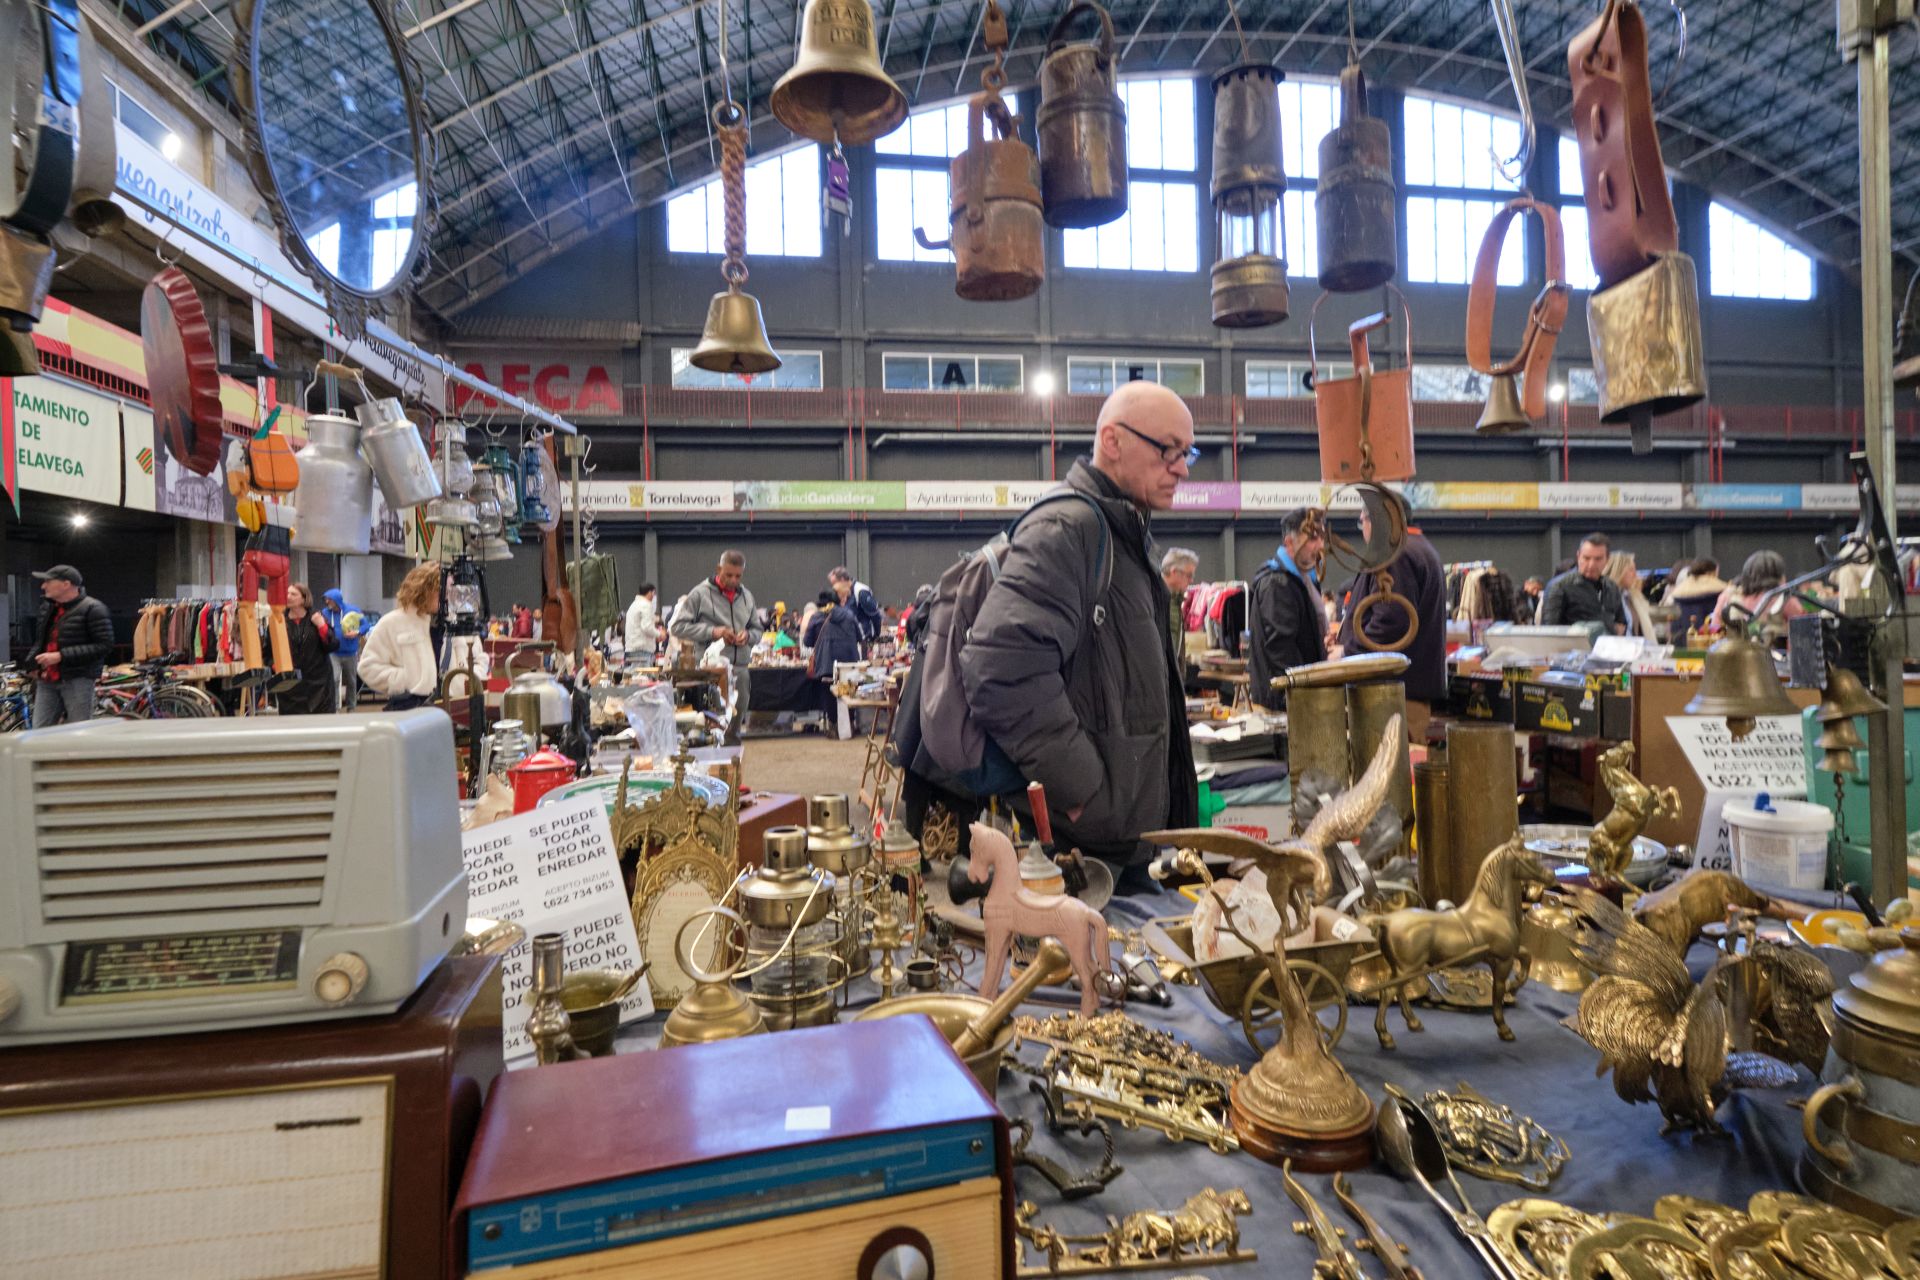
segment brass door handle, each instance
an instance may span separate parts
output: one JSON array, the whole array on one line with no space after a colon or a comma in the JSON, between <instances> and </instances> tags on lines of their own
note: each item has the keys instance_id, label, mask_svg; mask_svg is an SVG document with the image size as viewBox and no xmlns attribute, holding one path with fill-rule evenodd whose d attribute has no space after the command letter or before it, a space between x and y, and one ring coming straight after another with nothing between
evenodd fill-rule
<instances>
[{"instance_id":1,"label":"brass door handle","mask_svg":"<svg viewBox=\"0 0 1920 1280\"><path fill-rule=\"evenodd\" d=\"M1843 1144L1822 1141L1817 1132L1818 1121L1823 1113L1836 1099L1850 1104L1865 1097L1865 1086L1856 1076L1849 1075L1842 1081L1822 1085L1808 1100L1804 1107L1802 1120L1803 1136L1809 1148L1841 1170L1849 1170L1854 1162L1854 1154Z\"/></svg>"}]
</instances>

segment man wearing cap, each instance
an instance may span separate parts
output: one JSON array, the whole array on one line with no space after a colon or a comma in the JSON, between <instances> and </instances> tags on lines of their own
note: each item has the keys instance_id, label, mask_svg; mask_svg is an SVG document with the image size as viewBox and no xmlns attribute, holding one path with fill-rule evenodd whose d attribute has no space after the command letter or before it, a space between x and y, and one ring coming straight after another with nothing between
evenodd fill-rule
<instances>
[{"instance_id":1,"label":"man wearing cap","mask_svg":"<svg viewBox=\"0 0 1920 1280\"><path fill-rule=\"evenodd\" d=\"M41 583L44 600L36 633L37 639L29 658L38 677L31 724L35 729L92 718L94 685L115 642L109 612L103 603L85 593L82 575L71 565L57 565L32 575Z\"/></svg>"}]
</instances>

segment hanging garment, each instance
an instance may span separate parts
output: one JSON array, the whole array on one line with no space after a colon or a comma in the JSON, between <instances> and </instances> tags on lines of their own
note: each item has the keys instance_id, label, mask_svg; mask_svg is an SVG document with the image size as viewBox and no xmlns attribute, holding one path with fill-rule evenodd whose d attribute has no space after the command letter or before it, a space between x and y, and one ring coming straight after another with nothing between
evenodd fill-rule
<instances>
[{"instance_id":1,"label":"hanging garment","mask_svg":"<svg viewBox=\"0 0 1920 1280\"><path fill-rule=\"evenodd\" d=\"M579 624L591 634L598 634L617 625L623 618L616 565L612 557L604 554L590 554L567 565L568 583L578 604Z\"/></svg>"}]
</instances>

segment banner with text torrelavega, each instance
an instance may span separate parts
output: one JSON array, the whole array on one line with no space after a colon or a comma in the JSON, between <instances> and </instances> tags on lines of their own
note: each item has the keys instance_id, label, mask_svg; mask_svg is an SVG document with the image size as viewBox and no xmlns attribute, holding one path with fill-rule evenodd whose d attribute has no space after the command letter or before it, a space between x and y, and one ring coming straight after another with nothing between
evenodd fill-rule
<instances>
[{"instance_id":1,"label":"banner with text torrelavega","mask_svg":"<svg viewBox=\"0 0 1920 1280\"><path fill-rule=\"evenodd\" d=\"M0 394L6 397L11 410L11 442L15 484L22 489L117 506L121 496L121 426L118 401L41 376L0 379Z\"/></svg>"}]
</instances>

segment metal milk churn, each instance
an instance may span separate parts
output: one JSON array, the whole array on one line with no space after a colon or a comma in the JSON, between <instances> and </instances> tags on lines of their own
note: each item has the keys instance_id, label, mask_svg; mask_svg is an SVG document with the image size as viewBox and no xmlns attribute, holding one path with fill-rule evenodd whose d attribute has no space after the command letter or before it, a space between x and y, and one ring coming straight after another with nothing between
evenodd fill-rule
<instances>
[{"instance_id":1,"label":"metal milk churn","mask_svg":"<svg viewBox=\"0 0 1920 1280\"><path fill-rule=\"evenodd\" d=\"M355 410L363 430L361 446L389 507L401 511L442 496L441 483L417 426L405 414L398 399L380 398L363 403Z\"/></svg>"},{"instance_id":2,"label":"metal milk churn","mask_svg":"<svg viewBox=\"0 0 1920 1280\"><path fill-rule=\"evenodd\" d=\"M355 420L332 412L309 415L306 421L307 443L297 454L300 480L293 503L299 514L291 544L298 550L367 555L370 547L372 471L358 454L361 431Z\"/></svg>"}]
</instances>

